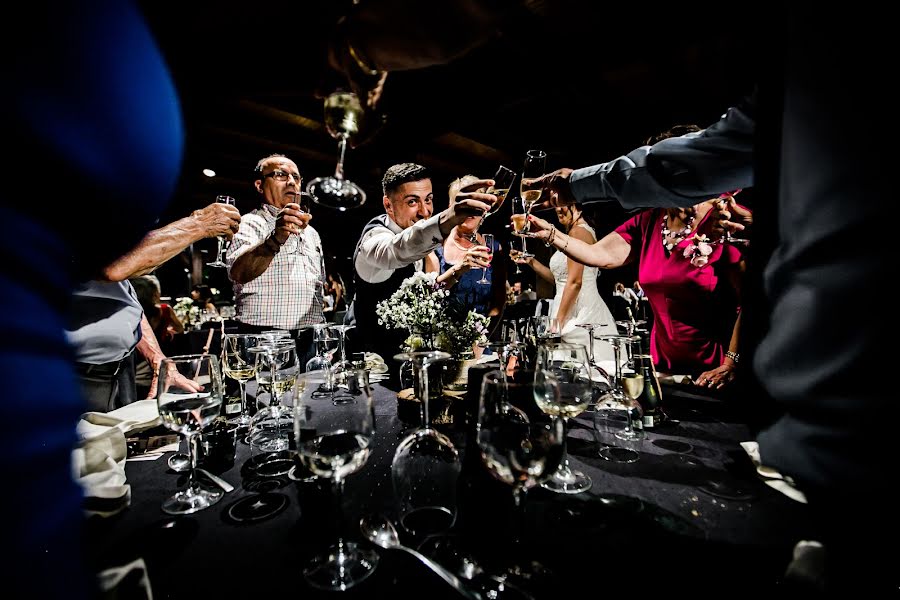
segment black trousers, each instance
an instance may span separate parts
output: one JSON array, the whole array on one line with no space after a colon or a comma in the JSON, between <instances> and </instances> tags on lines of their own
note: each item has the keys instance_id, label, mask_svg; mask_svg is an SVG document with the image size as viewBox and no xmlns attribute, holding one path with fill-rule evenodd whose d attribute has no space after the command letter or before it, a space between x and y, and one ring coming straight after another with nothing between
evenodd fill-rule
<instances>
[{"instance_id":1,"label":"black trousers","mask_svg":"<svg viewBox=\"0 0 900 600\"><path fill-rule=\"evenodd\" d=\"M76 363L76 368L83 397L88 411L107 412L134 402L137 398L133 352L120 361L96 365L83 363Z\"/></svg>"}]
</instances>

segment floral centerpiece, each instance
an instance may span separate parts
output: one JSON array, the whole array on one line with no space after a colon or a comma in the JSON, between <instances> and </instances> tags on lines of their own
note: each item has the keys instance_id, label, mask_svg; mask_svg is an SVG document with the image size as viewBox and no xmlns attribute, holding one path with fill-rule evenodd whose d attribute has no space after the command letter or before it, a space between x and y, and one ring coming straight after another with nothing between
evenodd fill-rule
<instances>
[{"instance_id":1,"label":"floral centerpiece","mask_svg":"<svg viewBox=\"0 0 900 600\"><path fill-rule=\"evenodd\" d=\"M194 305L191 297L179 297L172 307L177 317L184 325L188 325L199 318L199 308Z\"/></svg>"},{"instance_id":2,"label":"floral centerpiece","mask_svg":"<svg viewBox=\"0 0 900 600\"><path fill-rule=\"evenodd\" d=\"M448 352L459 360L470 356L475 344L486 341L489 319L485 316L465 309L458 301L451 297L449 291L436 283L437 274L419 272L404 280L399 289L386 300L378 303L376 310L380 326L404 329L410 332L403 345L404 350L434 349Z\"/></svg>"}]
</instances>

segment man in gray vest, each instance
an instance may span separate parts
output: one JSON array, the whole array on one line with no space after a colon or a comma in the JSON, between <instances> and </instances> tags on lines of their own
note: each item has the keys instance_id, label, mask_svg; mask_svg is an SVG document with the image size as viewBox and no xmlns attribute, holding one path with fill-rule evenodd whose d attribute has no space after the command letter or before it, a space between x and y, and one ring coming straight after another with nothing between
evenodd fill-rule
<instances>
[{"instance_id":1,"label":"man in gray vest","mask_svg":"<svg viewBox=\"0 0 900 600\"><path fill-rule=\"evenodd\" d=\"M451 198L447 209L433 216L433 193L430 175L425 167L412 163L400 163L389 168L383 178L383 203L386 214L373 218L364 228L354 254L355 296L344 323L357 325L351 335L353 349L379 353L390 366L392 356L400 351L400 345L409 333L398 330L388 330L379 325L375 310L378 302L384 300L400 287L403 280L422 268L422 261L450 232L452 228L470 216L484 213L496 200L496 196L476 191L493 183L489 180L478 180L461 189L457 195Z\"/></svg>"}]
</instances>

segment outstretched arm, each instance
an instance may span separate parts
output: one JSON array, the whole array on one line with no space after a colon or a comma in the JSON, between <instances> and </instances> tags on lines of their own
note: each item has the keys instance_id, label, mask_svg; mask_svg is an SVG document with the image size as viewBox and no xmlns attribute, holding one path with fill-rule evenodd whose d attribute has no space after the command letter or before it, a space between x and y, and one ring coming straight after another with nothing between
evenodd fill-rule
<instances>
[{"instance_id":1,"label":"outstretched arm","mask_svg":"<svg viewBox=\"0 0 900 600\"><path fill-rule=\"evenodd\" d=\"M240 214L235 207L221 203L216 203L195 211L191 215L148 233L136 247L103 269L102 279L109 281L120 281L149 273L179 253L193 243L206 237L225 236L230 238L237 230L240 222Z\"/></svg>"}]
</instances>

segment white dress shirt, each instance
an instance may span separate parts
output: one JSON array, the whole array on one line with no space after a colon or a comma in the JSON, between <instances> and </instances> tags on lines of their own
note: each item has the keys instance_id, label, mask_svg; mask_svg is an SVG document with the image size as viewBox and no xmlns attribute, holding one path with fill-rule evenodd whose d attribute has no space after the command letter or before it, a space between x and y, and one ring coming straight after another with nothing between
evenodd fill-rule
<instances>
[{"instance_id":1,"label":"white dress shirt","mask_svg":"<svg viewBox=\"0 0 900 600\"><path fill-rule=\"evenodd\" d=\"M368 283L380 283L389 279L394 270L414 263L417 271L421 271L423 267L422 259L443 241L443 237L439 229L439 214L423 220L404 230L385 214L384 217L385 227L376 227L366 233L361 241L355 264L356 274Z\"/></svg>"}]
</instances>

